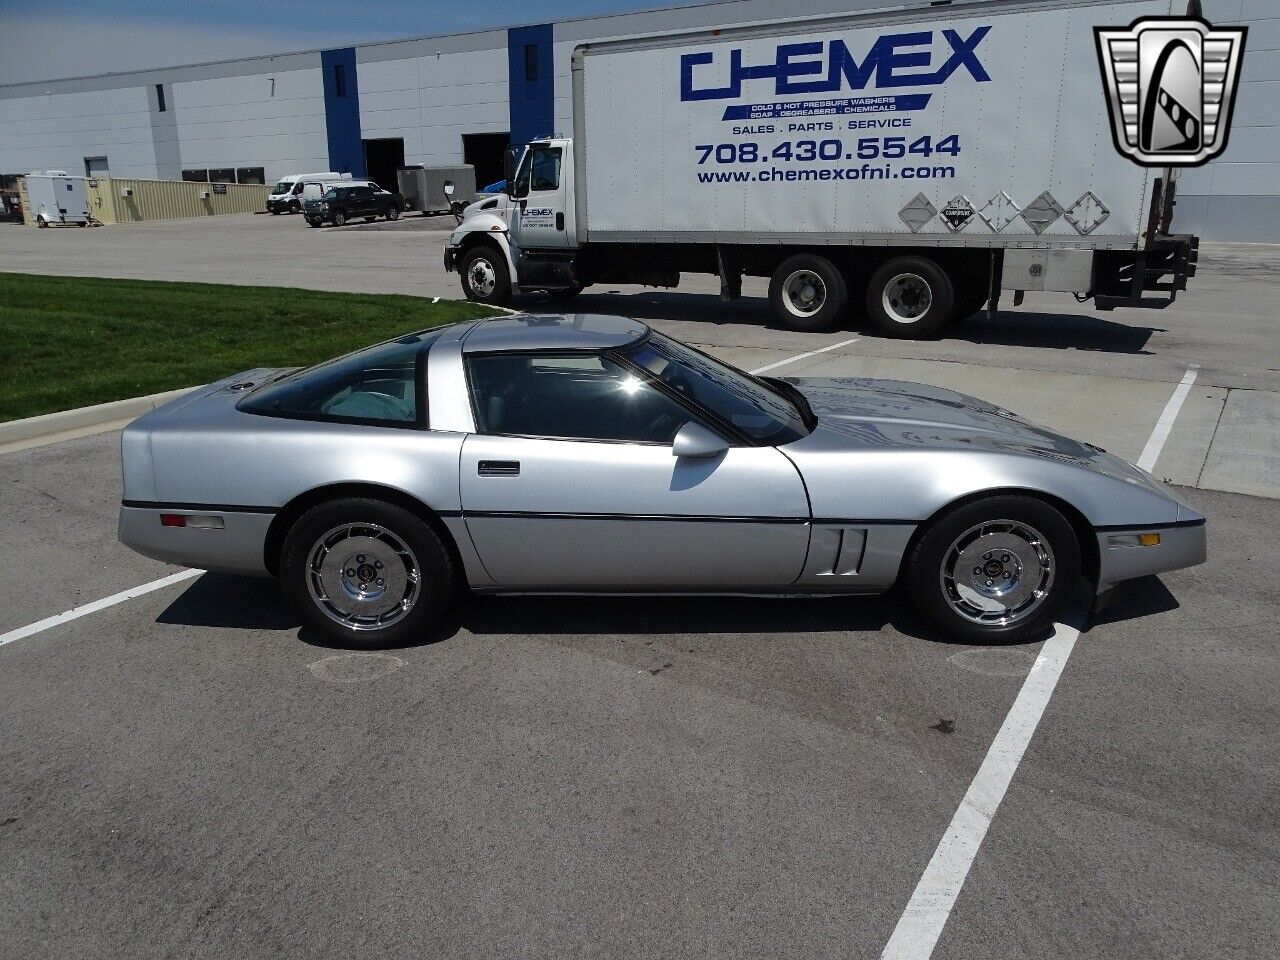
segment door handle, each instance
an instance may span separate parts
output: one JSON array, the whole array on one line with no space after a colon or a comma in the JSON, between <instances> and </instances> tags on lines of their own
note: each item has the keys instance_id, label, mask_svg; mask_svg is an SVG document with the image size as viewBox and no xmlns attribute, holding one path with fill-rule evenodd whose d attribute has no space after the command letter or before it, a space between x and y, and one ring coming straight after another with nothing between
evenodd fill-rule
<instances>
[{"instance_id":1,"label":"door handle","mask_svg":"<svg viewBox=\"0 0 1280 960\"><path fill-rule=\"evenodd\" d=\"M556 229L563 232L565 225L564 216L564 212L557 212L555 216L555 221Z\"/></svg>"},{"instance_id":2,"label":"door handle","mask_svg":"<svg viewBox=\"0 0 1280 960\"><path fill-rule=\"evenodd\" d=\"M480 460L477 471L479 476L518 476L520 472L520 461Z\"/></svg>"}]
</instances>

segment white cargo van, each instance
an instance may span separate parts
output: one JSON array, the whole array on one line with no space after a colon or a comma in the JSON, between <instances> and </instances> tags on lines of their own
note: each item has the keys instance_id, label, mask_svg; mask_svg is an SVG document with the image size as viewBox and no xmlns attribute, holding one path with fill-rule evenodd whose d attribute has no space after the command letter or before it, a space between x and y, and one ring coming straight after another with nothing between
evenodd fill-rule
<instances>
[{"instance_id":1,"label":"white cargo van","mask_svg":"<svg viewBox=\"0 0 1280 960\"><path fill-rule=\"evenodd\" d=\"M273 187L267 201L267 210L274 215L282 213L301 213L304 184L308 182L327 183L352 180L351 173L330 172L293 174L284 176Z\"/></svg>"}]
</instances>

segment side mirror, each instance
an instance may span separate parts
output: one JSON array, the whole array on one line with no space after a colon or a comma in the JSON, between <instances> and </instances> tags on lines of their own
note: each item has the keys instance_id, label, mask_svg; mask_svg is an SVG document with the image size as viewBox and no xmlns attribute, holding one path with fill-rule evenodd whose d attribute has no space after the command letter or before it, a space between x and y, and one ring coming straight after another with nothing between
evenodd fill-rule
<instances>
[{"instance_id":1,"label":"side mirror","mask_svg":"<svg viewBox=\"0 0 1280 960\"><path fill-rule=\"evenodd\" d=\"M451 181L445 181L443 188L444 194L448 197L452 197L455 192L455 184Z\"/></svg>"},{"instance_id":2,"label":"side mirror","mask_svg":"<svg viewBox=\"0 0 1280 960\"><path fill-rule=\"evenodd\" d=\"M695 422L687 422L677 433L673 441L672 453L675 457L710 458L725 454L730 446L725 440Z\"/></svg>"}]
</instances>

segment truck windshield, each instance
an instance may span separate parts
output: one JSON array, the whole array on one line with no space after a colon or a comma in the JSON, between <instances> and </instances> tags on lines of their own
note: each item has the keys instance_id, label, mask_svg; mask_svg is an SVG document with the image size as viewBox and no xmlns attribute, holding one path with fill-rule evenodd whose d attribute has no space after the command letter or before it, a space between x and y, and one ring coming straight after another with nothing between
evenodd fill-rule
<instances>
[{"instance_id":1,"label":"truck windshield","mask_svg":"<svg viewBox=\"0 0 1280 960\"><path fill-rule=\"evenodd\" d=\"M785 444L805 436L810 432L805 413L790 399L747 374L655 332L644 340L619 352L631 362L647 370L668 386L709 411L754 441L774 445Z\"/></svg>"},{"instance_id":2,"label":"truck windshield","mask_svg":"<svg viewBox=\"0 0 1280 960\"><path fill-rule=\"evenodd\" d=\"M289 181L280 181L272 188L271 195L275 196L287 193L293 185L293 182Z\"/></svg>"}]
</instances>

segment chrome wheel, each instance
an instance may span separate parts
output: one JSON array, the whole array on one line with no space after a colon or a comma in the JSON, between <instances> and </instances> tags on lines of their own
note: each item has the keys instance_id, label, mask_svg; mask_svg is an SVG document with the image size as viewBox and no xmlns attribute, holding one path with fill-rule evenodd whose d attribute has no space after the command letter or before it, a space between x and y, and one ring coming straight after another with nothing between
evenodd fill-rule
<instances>
[{"instance_id":1,"label":"chrome wheel","mask_svg":"<svg viewBox=\"0 0 1280 960\"><path fill-rule=\"evenodd\" d=\"M945 553L940 574L940 584L946 601L955 612L973 623L1000 626L1014 624L1031 616L1048 597L1055 577L1055 560L1052 548L1041 532L1026 524L1008 520L997 520L979 524L968 529L955 540Z\"/></svg>"},{"instance_id":2,"label":"chrome wheel","mask_svg":"<svg viewBox=\"0 0 1280 960\"><path fill-rule=\"evenodd\" d=\"M924 278L916 274L904 273L894 277L885 285L882 295L882 306L885 312L890 318L899 323L914 323L924 316L933 304L932 288Z\"/></svg>"},{"instance_id":3,"label":"chrome wheel","mask_svg":"<svg viewBox=\"0 0 1280 960\"><path fill-rule=\"evenodd\" d=\"M468 281L472 292L479 297L486 299L492 295L495 289L497 281L496 272L492 264L483 257L477 257L472 262L468 271Z\"/></svg>"},{"instance_id":4,"label":"chrome wheel","mask_svg":"<svg viewBox=\"0 0 1280 960\"><path fill-rule=\"evenodd\" d=\"M308 555L307 586L313 602L330 619L348 629L363 631L382 629L402 619L420 599L421 569L414 553L406 543L384 527L370 523L347 523L329 530L315 542Z\"/></svg>"},{"instance_id":5,"label":"chrome wheel","mask_svg":"<svg viewBox=\"0 0 1280 960\"><path fill-rule=\"evenodd\" d=\"M799 317L810 317L818 313L825 306L828 296L826 284L816 272L806 269L800 269L792 273L784 280L782 288L782 302L788 311Z\"/></svg>"}]
</instances>

